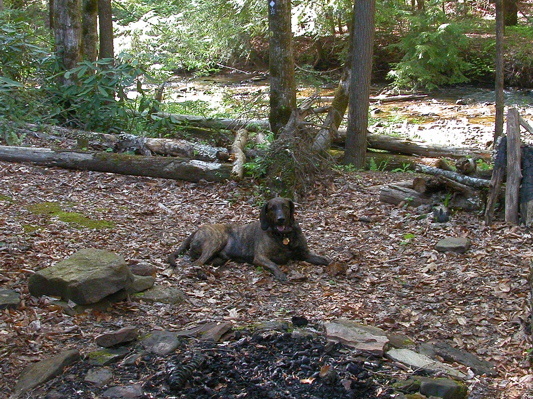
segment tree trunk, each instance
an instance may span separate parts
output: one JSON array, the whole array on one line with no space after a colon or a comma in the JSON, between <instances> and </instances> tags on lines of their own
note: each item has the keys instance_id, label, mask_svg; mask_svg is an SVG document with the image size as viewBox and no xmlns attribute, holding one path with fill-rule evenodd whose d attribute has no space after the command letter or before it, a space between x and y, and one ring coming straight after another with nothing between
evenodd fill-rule
<instances>
[{"instance_id":1,"label":"tree trunk","mask_svg":"<svg viewBox=\"0 0 533 399\"><path fill-rule=\"evenodd\" d=\"M244 129L239 129L236 133L235 141L232 145L232 154L235 159L234 160L232 171L232 175L240 179L242 179L244 175L244 165L246 162L246 156L244 152L248 137L248 131Z\"/></svg>"},{"instance_id":2,"label":"tree trunk","mask_svg":"<svg viewBox=\"0 0 533 399\"><path fill-rule=\"evenodd\" d=\"M518 6L517 4L518 0L504 0L504 22L505 26L516 26L518 23Z\"/></svg>"},{"instance_id":3,"label":"tree trunk","mask_svg":"<svg viewBox=\"0 0 533 399\"><path fill-rule=\"evenodd\" d=\"M355 0L354 11L354 22L351 39L353 43L352 52L352 71L350 83L349 114L345 156L344 163L353 165L357 168L364 168L367 145L368 113L372 64L374 33L375 0Z\"/></svg>"},{"instance_id":4,"label":"tree trunk","mask_svg":"<svg viewBox=\"0 0 533 399\"><path fill-rule=\"evenodd\" d=\"M519 194L522 175L521 170L521 158L520 129L519 116L516 108L512 108L508 110L507 119L507 176L505 202L505 221L509 223L517 225L519 221Z\"/></svg>"},{"instance_id":5,"label":"tree trunk","mask_svg":"<svg viewBox=\"0 0 533 399\"><path fill-rule=\"evenodd\" d=\"M97 44L98 38L98 0L83 0L82 30L82 49L83 59L93 62L97 60L98 48Z\"/></svg>"},{"instance_id":6,"label":"tree trunk","mask_svg":"<svg viewBox=\"0 0 533 399\"><path fill-rule=\"evenodd\" d=\"M230 177L231 165L167 157L150 157L102 152L97 153L68 151L56 151L44 148L37 148L6 146L0 146L0 160L10 162L29 162L35 164L47 166L56 166L70 169L89 170L121 174L164 178L197 182L201 180L212 181L223 181Z\"/></svg>"},{"instance_id":7,"label":"tree trunk","mask_svg":"<svg viewBox=\"0 0 533 399\"><path fill-rule=\"evenodd\" d=\"M74 68L81 60L81 0L54 0L55 48L56 55L62 64L63 68L67 70ZM71 79L61 78L60 84L67 85L72 84Z\"/></svg>"},{"instance_id":8,"label":"tree trunk","mask_svg":"<svg viewBox=\"0 0 533 399\"><path fill-rule=\"evenodd\" d=\"M496 27L495 72L495 120L494 143L496 143L498 138L503 135L504 117L504 57L504 24L503 17L504 19L503 0L495 0L496 4Z\"/></svg>"},{"instance_id":9,"label":"tree trunk","mask_svg":"<svg viewBox=\"0 0 533 399\"><path fill-rule=\"evenodd\" d=\"M401 186L393 184L381 188L379 195L379 201L389 203L396 205L404 204L415 207L426 204L431 204L432 200L430 196L423 194L419 193L411 188Z\"/></svg>"},{"instance_id":10,"label":"tree trunk","mask_svg":"<svg viewBox=\"0 0 533 399\"><path fill-rule=\"evenodd\" d=\"M489 191L487 197L487 203L485 209L485 224L491 226L494 215L494 211L496 203L500 194L500 190L505 176L507 160L507 137L501 136L496 144L496 152L494 158L494 165L491 180L489 186Z\"/></svg>"},{"instance_id":11,"label":"tree trunk","mask_svg":"<svg viewBox=\"0 0 533 399\"><path fill-rule=\"evenodd\" d=\"M351 72L350 66L346 65L344 69L333 99L330 110L324 121L324 122L315 139L313 145L313 150L318 151L326 151L330 148L332 139L339 127L344 117L344 115L348 106L349 96L349 84Z\"/></svg>"},{"instance_id":12,"label":"tree trunk","mask_svg":"<svg viewBox=\"0 0 533 399\"><path fill-rule=\"evenodd\" d=\"M3 0L0 0L0 11L4 11L4 7Z\"/></svg>"},{"instance_id":13,"label":"tree trunk","mask_svg":"<svg viewBox=\"0 0 533 399\"><path fill-rule=\"evenodd\" d=\"M102 59L107 58L114 59L113 29L112 14L111 0L98 0L99 31L100 33L100 45L99 58Z\"/></svg>"},{"instance_id":14,"label":"tree trunk","mask_svg":"<svg viewBox=\"0 0 533 399\"><path fill-rule=\"evenodd\" d=\"M291 0L267 0L268 4L269 32L270 32L269 53L270 89L270 113L269 118L271 129L275 135L279 134L281 129L286 125L289 120L292 113L296 108L296 96L294 72L294 60L292 44L291 15Z\"/></svg>"}]
</instances>

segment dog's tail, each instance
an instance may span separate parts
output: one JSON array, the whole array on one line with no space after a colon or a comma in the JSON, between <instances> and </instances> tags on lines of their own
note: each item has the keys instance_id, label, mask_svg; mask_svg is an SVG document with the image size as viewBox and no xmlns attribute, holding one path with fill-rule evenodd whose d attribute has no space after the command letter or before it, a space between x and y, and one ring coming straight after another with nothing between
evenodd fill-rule
<instances>
[{"instance_id":1,"label":"dog's tail","mask_svg":"<svg viewBox=\"0 0 533 399\"><path fill-rule=\"evenodd\" d=\"M175 252L171 253L168 257L168 261L170 265L174 268L178 267L177 266L176 258L190 248L190 244L194 235L194 233L193 233L185 240Z\"/></svg>"}]
</instances>

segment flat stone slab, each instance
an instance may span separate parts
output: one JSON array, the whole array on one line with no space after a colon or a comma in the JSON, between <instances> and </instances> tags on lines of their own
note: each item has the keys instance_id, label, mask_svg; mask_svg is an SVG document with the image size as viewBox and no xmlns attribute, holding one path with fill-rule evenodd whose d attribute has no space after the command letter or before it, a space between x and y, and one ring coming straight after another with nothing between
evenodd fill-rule
<instances>
[{"instance_id":1,"label":"flat stone slab","mask_svg":"<svg viewBox=\"0 0 533 399\"><path fill-rule=\"evenodd\" d=\"M471 245L471 241L467 238L463 237L448 237L441 240L436 244L435 249L440 252L446 252L465 253L469 249Z\"/></svg>"},{"instance_id":2,"label":"flat stone slab","mask_svg":"<svg viewBox=\"0 0 533 399\"><path fill-rule=\"evenodd\" d=\"M20 297L19 293L13 290L7 289L0 289L0 309L13 308L17 308L20 302Z\"/></svg>"},{"instance_id":3,"label":"flat stone slab","mask_svg":"<svg viewBox=\"0 0 533 399\"><path fill-rule=\"evenodd\" d=\"M25 392L34 388L61 374L65 368L77 362L80 358L80 354L78 350L70 350L59 353L58 355L31 365L26 368L22 373L15 387L14 392L11 398L17 398L24 394Z\"/></svg>"},{"instance_id":4,"label":"flat stone slab","mask_svg":"<svg viewBox=\"0 0 533 399\"><path fill-rule=\"evenodd\" d=\"M157 302L167 304L177 304L182 303L186 300L186 296L182 291L177 288L173 287L161 286L155 286L150 289L140 293L133 295L133 299L144 301L148 303L153 303Z\"/></svg>"},{"instance_id":5,"label":"flat stone slab","mask_svg":"<svg viewBox=\"0 0 533 399\"><path fill-rule=\"evenodd\" d=\"M386 354L386 356L394 361L407 365L415 369L420 369L433 372L443 372L451 376L463 379L467 377L465 374L441 362L432 359L426 356L409 349L390 349Z\"/></svg>"},{"instance_id":6,"label":"flat stone slab","mask_svg":"<svg viewBox=\"0 0 533 399\"><path fill-rule=\"evenodd\" d=\"M96 337L95 340L98 345L104 347L111 347L133 341L137 339L139 333L137 327L125 327L115 331L106 333Z\"/></svg>"},{"instance_id":7,"label":"flat stone slab","mask_svg":"<svg viewBox=\"0 0 533 399\"><path fill-rule=\"evenodd\" d=\"M459 363L468 367L477 375L497 376L497 374L492 363L481 359L469 352L453 347L446 342L436 341L433 341L421 344L419 349L421 353L433 358L437 355L444 359L446 361Z\"/></svg>"},{"instance_id":8,"label":"flat stone slab","mask_svg":"<svg viewBox=\"0 0 533 399\"><path fill-rule=\"evenodd\" d=\"M141 342L145 349L149 352L154 353L158 355L164 356L170 354L179 347L180 341L176 333L171 332L167 331L153 331L146 336Z\"/></svg>"},{"instance_id":9,"label":"flat stone slab","mask_svg":"<svg viewBox=\"0 0 533 399\"><path fill-rule=\"evenodd\" d=\"M376 327L368 326L344 319L339 319L325 324L327 339L334 342L339 342L355 349L370 353L379 356L383 356L385 346L389 341L386 332Z\"/></svg>"}]
</instances>

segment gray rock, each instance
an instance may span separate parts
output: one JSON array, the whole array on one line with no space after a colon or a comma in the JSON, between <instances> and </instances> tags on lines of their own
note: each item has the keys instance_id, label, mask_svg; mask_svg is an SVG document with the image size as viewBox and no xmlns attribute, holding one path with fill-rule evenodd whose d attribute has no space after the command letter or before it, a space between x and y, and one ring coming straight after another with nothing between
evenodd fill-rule
<instances>
[{"instance_id":1,"label":"gray rock","mask_svg":"<svg viewBox=\"0 0 533 399\"><path fill-rule=\"evenodd\" d=\"M143 397L144 395L141 385L137 384L126 386L118 386L112 387L106 390L102 395L106 398L133 399Z\"/></svg>"},{"instance_id":2,"label":"gray rock","mask_svg":"<svg viewBox=\"0 0 533 399\"><path fill-rule=\"evenodd\" d=\"M451 376L464 379L466 375L458 370L455 369L448 365L438 361L436 361L426 356L409 349L398 349L394 348L387 351L386 356L393 360L407 365L415 369L420 369L432 372L442 372Z\"/></svg>"},{"instance_id":3,"label":"gray rock","mask_svg":"<svg viewBox=\"0 0 533 399\"><path fill-rule=\"evenodd\" d=\"M174 287L158 286L154 286L154 287L146 291L133 295L133 299L140 300L150 303L154 303L156 302L168 304L176 304L183 303L186 299L186 295L180 290Z\"/></svg>"},{"instance_id":4,"label":"gray rock","mask_svg":"<svg viewBox=\"0 0 533 399\"><path fill-rule=\"evenodd\" d=\"M471 245L471 241L467 238L463 237L449 237L444 239L443 239L438 242L435 247L437 251L442 252L446 252L465 253L469 249Z\"/></svg>"},{"instance_id":5,"label":"gray rock","mask_svg":"<svg viewBox=\"0 0 533 399\"><path fill-rule=\"evenodd\" d=\"M128 348L120 347L118 348L107 348L100 350L92 352L87 355L89 364L100 366L104 366L112 364L124 358L129 352Z\"/></svg>"},{"instance_id":6,"label":"gray rock","mask_svg":"<svg viewBox=\"0 0 533 399\"><path fill-rule=\"evenodd\" d=\"M334 342L340 342L353 348L379 356L383 356L385 346L389 341L385 331L375 327L363 325L346 319L339 319L325 324L327 339Z\"/></svg>"},{"instance_id":7,"label":"gray rock","mask_svg":"<svg viewBox=\"0 0 533 399\"><path fill-rule=\"evenodd\" d=\"M136 340L138 336L138 329L134 327L125 327L115 331L103 334L95 338L96 343L100 346L105 347L110 347L130 342Z\"/></svg>"},{"instance_id":8,"label":"gray rock","mask_svg":"<svg viewBox=\"0 0 533 399\"><path fill-rule=\"evenodd\" d=\"M13 308L17 308L20 302L20 295L15 291L8 289L0 289L0 309Z\"/></svg>"},{"instance_id":9,"label":"gray rock","mask_svg":"<svg viewBox=\"0 0 533 399\"><path fill-rule=\"evenodd\" d=\"M421 344L419 349L420 353L424 354L430 357L434 358L438 355L446 361L459 363L468 367L477 375L497 376L497 374L492 363L481 359L471 353L465 351L454 347L445 342L437 341L430 342Z\"/></svg>"},{"instance_id":10,"label":"gray rock","mask_svg":"<svg viewBox=\"0 0 533 399\"><path fill-rule=\"evenodd\" d=\"M144 338L141 342L145 349L149 352L154 353L158 355L164 356L170 354L179 347L180 341L176 333L174 333L167 331L153 331Z\"/></svg>"},{"instance_id":11,"label":"gray rock","mask_svg":"<svg viewBox=\"0 0 533 399\"><path fill-rule=\"evenodd\" d=\"M78 350L69 350L60 353L52 358L46 359L27 367L22 373L15 387L14 392L11 398L18 398L25 392L36 387L61 374L64 368L73 364L80 359L80 354Z\"/></svg>"},{"instance_id":12,"label":"gray rock","mask_svg":"<svg viewBox=\"0 0 533 399\"><path fill-rule=\"evenodd\" d=\"M142 262L138 263L129 265L129 267L131 271L134 275L141 276L153 276L155 277L157 270L157 268L153 265L148 263Z\"/></svg>"},{"instance_id":13,"label":"gray rock","mask_svg":"<svg viewBox=\"0 0 533 399\"><path fill-rule=\"evenodd\" d=\"M436 397L446 399L466 399L468 395L468 391L467 387L459 382L450 379L440 378L435 379L427 378L420 378L421 382L420 389L420 393L428 397Z\"/></svg>"},{"instance_id":14,"label":"gray rock","mask_svg":"<svg viewBox=\"0 0 533 399\"><path fill-rule=\"evenodd\" d=\"M103 386L109 383L113 378L113 374L111 370L107 368L100 367L89 370L84 380L95 385L99 387Z\"/></svg>"},{"instance_id":15,"label":"gray rock","mask_svg":"<svg viewBox=\"0 0 533 399\"><path fill-rule=\"evenodd\" d=\"M132 277L134 277L133 281L128 288L128 293L133 294L139 293L147 290L153 287L155 282L155 277L151 276L145 276L135 275Z\"/></svg>"},{"instance_id":16,"label":"gray rock","mask_svg":"<svg viewBox=\"0 0 533 399\"><path fill-rule=\"evenodd\" d=\"M179 331L175 334L179 337L199 337L201 340L208 341L218 342L222 336L232 328L232 323L228 322L209 322L200 325L191 329Z\"/></svg>"},{"instance_id":17,"label":"gray rock","mask_svg":"<svg viewBox=\"0 0 533 399\"><path fill-rule=\"evenodd\" d=\"M37 296L44 295L59 296L66 300L71 300L79 305L94 304L106 297L128 287L133 280L133 276L124 259L120 256L108 251L95 249L83 249L73 255L69 258L59 262L55 265L41 270L32 275L29 280L29 290L32 295Z\"/></svg>"}]
</instances>

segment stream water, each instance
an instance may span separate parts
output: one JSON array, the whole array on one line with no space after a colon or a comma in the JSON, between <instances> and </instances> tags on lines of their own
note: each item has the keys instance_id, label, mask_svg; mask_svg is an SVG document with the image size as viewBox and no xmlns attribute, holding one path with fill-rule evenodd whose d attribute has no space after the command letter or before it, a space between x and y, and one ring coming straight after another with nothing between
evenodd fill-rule
<instances>
[{"instance_id":1,"label":"stream water","mask_svg":"<svg viewBox=\"0 0 533 399\"><path fill-rule=\"evenodd\" d=\"M480 148L490 147L493 139L495 110L494 103L495 95L493 89L468 86L462 86L443 89L432 93L423 99L393 102L375 102L370 105L371 114L369 130L373 133L396 135L435 144L451 146L474 146ZM267 76L263 74L226 73L210 77L196 78L188 78L178 77L170 83L166 91L166 102L173 102L184 109L181 113L196 112L200 109L209 116L229 115L234 118L247 119L260 119L268 117L268 93L269 89ZM517 107L522 117L533 126L533 90L506 90L505 95L506 107ZM332 99L336 83L326 83L317 85L303 84L298 85L297 97L299 102L316 93L323 99ZM533 142L533 135L524 130L523 140L529 143ZM384 90L384 86L373 86L373 96ZM327 105L327 102L317 105Z\"/></svg>"}]
</instances>

